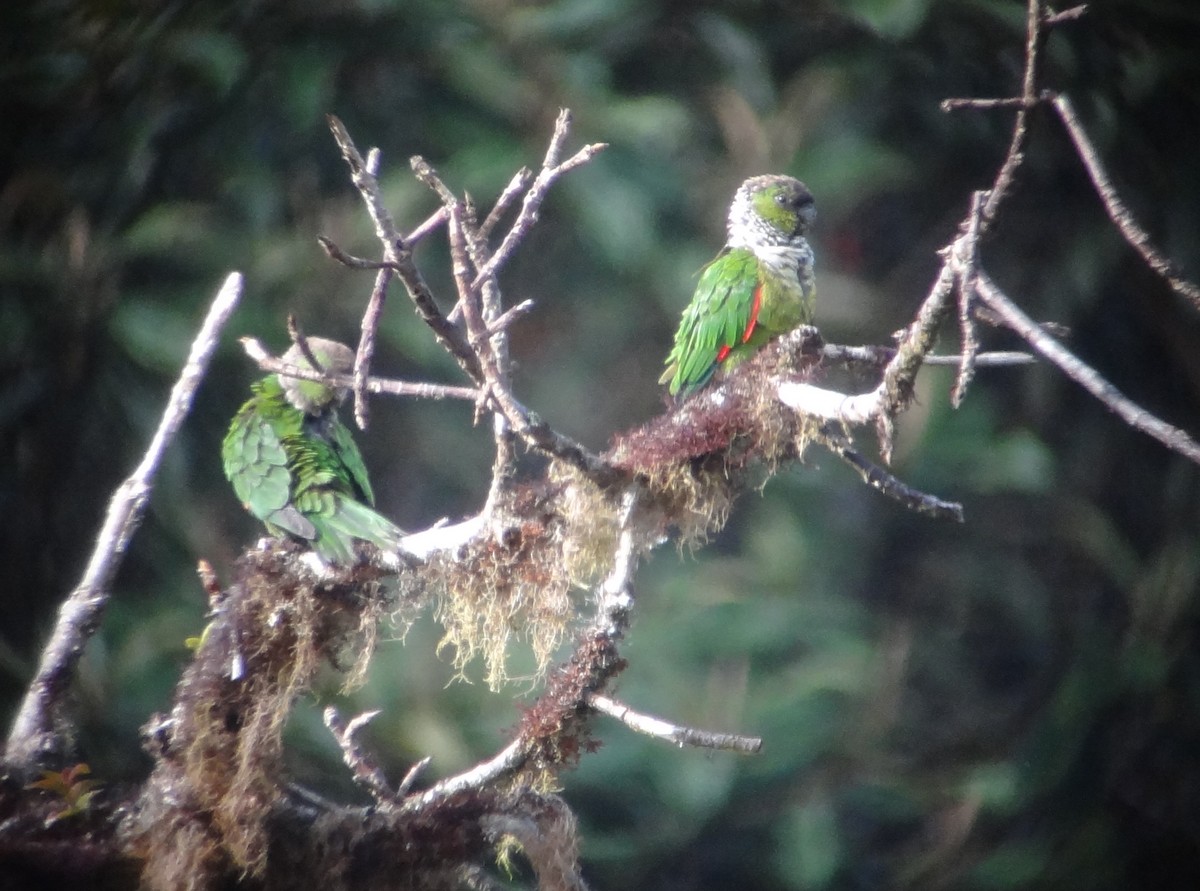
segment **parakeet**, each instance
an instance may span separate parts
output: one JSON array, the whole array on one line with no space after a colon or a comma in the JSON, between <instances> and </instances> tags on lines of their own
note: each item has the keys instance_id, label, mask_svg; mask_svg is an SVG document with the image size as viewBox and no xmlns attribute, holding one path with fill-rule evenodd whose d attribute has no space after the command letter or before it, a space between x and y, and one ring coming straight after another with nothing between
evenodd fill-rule
<instances>
[{"instance_id":1,"label":"parakeet","mask_svg":"<svg viewBox=\"0 0 1200 891\"><path fill-rule=\"evenodd\" d=\"M289 536L309 543L320 557L330 563L347 564L354 562L354 540L366 540L388 553L395 553L404 532L373 509L374 497L363 460L350 432L338 417L338 407L349 391L324 383L271 374L252 385L253 396L242 406L234 418L222 446L223 469L245 507L276 536ZM343 344L320 338L307 338L307 344L323 371L345 375L353 369L354 353ZM312 367L299 347L291 347L282 360L301 369Z\"/></svg>"},{"instance_id":2,"label":"parakeet","mask_svg":"<svg viewBox=\"0 0 1200 891\"><path fill-rule=\"evenodd\" d=\"M811 321L815 294L812 251L805 237L816 216L813 197L804 183L785 175L766 175L749 178L738 188L729 211L727 245L702 271L691 302L684 311L660 383L667 383L671 395L687 395L706 385L718 368L728 369L747 358L770 339Z\"/></svg>"}]
</instances>

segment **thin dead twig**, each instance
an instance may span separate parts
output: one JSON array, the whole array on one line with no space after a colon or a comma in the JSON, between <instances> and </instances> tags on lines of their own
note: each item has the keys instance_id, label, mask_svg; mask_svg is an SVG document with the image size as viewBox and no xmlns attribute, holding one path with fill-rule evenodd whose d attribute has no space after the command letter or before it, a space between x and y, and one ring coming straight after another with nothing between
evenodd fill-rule
<instances>
[{"instance_id":1,"label":"thin dead twig","mask_svg":"<svg viewBox=\"0 0 1200 891\"><path fill-rule=\"evenodd\" d=\"M474 388L425 382L412 382L372 377L365 382L366 389L371 393L431 399L457 399L476 401L480 396L480 391ZM335 385L351 388L355 379L349 375L331 375L292 365L272 356L256 338L245 337L240 341L246 353L262 370L273 373L281 373L298 379L328 382Z\"/></svg>"},{"instance_id":2,"label":"thin dead twig","mask_svg":"<svg viewBox=\"0 0 1200 891\"><path fill-rule=\"evenodd\" d=\"M111 594L110 586L132 535L140 525L161 460L189 412L195 394L219 341L220 333L240 299L244 277L234 271L224 280L192 344L185 365L171 392L158 427L137 469L115 490L94 549L80 583L61 606L51 639L43 650L38 670L26 693L9 734L4 755L10 764L32 765L48 756L60 756L70 734L64 734L63 700L85 646L98 627Z\"/></svg>"},{"instance_id":3,"label":"thin dead twig","mask_svg":"<svg viewBox=\"0 0 1200 891\"><path fill-rule=\"evenodd\" d=\"M713 732L671 723L662 719L636 711L612 698L593 692L586 699L588 706L621 722L633 730L671 743L681 748L687 746L734 752L741 754L757 754L762 748L762 738L733 734Z\"/></svg>"},{"instance_id":4,"label":"thin dead twig","mask_svg":"<svg viewBox=\"0 0 1200 891\"><path fill-rule=\"evenodd\" d=\"M822 360L829 364L855 364L881 368L894 358L897 352L896 348L876 345L853 346L837 344L824 344L822 351ZM1033 364L1037 361L1031 353L1020 351L986 351L977 354L974 361L975 367L1002 367ZM961 355L931 354L924 356L923 364L933 366L959 366L962 360Z\"/></svg>"},{"instance_id":5,"label":"thin dead twig","mask_svg":"<svg viewBox=\"0 0 1200 891\"><path fill-rule=\"evenodd\" d=\"M965 264L959 278L959 320L961 351L961 360L955 383L951 393L951 403L954 408L960 407L975 372L975 360L980 348L972 310L977 258L977 252L972 250L965 260ZM965 235L965 242L973 247L978 244L980 218L985 194L976 190L973 194Z\"/></svg>"},{"instance_id":6,"label":"thin dead twig","mask_svg":"<svg viewBox=\"0 0 1200 891\"><path fill-rule=\"evenodd\" d=\"M370 363L374 353L376 336L393 270L385 267L377 272L375 282L360 324L360 338L353 369L354 381L353 391L354 399L354 413L357 425L365 432L369 423L369 403L366 396L370 369Z\"/></svg>"},{"instance_id":7,"label":"thin dead twig","mask_svg":"<svg viewBox=\"0 0 1200 891\"><path fill-rule=\"evenodd\" d=\"M559 176L589 161L607 146L603 143L595 143L583 147L570 158L560 163L559 159L569 131L571 119L569 110L563 108L557 118L554 131L541 169L526 193L518 216L488 263L476 275L471 287L480 287L487 279L494 277L511 256L516 247L537 220L540 207L550 187Z\"/></svg>"},{"instance_id":8,"label":"thin dead twig","mask_svg":"<svg viewBox=\"0 0 1200 891\"><path fill-rule=\"evenodd\" d=\"M512 393L507 382L507 364L498 357L495 339L504 335L490 331L483 316L482 292L477 286L480 276L471 279L470 245L474 235L464 217L464 206L424 159L414 157L412 164L415 174L439 194L447 210L453 274L467 333L467 348L471 350L486 386L488 396L513 432L533 448L549 456L563 460L603 487L608 487L623 478L622 474L586 447L556 430L523 406ZM565 112L560 116L547 158L556 157L560 148L555 148L566 136L569 117ZM572 159L553 169L561 172L568 164L582 157L578 152ZM540 197L531 205L527 194L526 205L534 207L534 216L527 225L532 225ZM540 175L531 188L531 192L543 181ZM498 442L508 431L499 430ZM545 188L553 181L553 177L545 181ZM510 234L521 224L519 218Z\"/></svg>"},{"instance_id":9,"label":"thin dead twig","mask_svg":"<svg viewBox=\"0 0 1200 891\"><path fill-rule=\"evenodd\" d=\"M446 319L414 261L410 246L404 241L383 201L375 175L371 172L341 121L331 114L327 120L336 141L350 169L352 181L362 197L375 226L376 234L383 247L384 260L394 268L422 320L430 327L439 343L447 350L474 382L481 383L482 375L475 356L465 342L460 331Z\"/></svg>"},{"instance_id":10,"label":"thin dead twig","mask_svg":"<svg viewBox=\"0 0 1200 891\"><path fill-rule=\"evenodd\" d=\"M1015 178L1016 172L1023 160L1023 150L1027 136L1028 114L1038 99L1036 90L1040 47L1044 37L1044 19L1040 0L1028 0L1026 23L1026 42L1020 99L1022 103L1018 105L1008 150L981 210L978 226L980 235L986 232Z\"/></svg>"},{"instance_id":11,"label":"thin dead twig","mask_svg":"<svg viewBox=\"0 0 1200 891\"><path fill-rule=\"evenodd\" d=\"M1200 444L1184 431L1161 420L1130 400L1096 371L1064 347L1024 312L981 270L977 276L976 288L979 298L1023 339L1132 427L1153 437L1164 445L1195 462L1200 464Z\"/></svg>"},{"instance_id":12,"label":"thin dead twig","mask_svg":"<svg viewBox=\"0 0 1200 891\"><path fill-rule=\"evenodd\" d=\"M388 783L383 771L355 740L355 734L381 712L375 710L364 712L345 723L334 706L328 706L323 713L324 722L342 751L344 761L350 769L354 781L368 791L377 803L386 805L395 801L395 794Z\"/></svg>"},{"instance_id":13,"label":"thin dead twig","mask_svg":"<svg viewBox=\"0 0 1200 891\"><path fill-rule=\"evenodd\" d=\"M851 467L857 471L866 484L915 512L939 519L949 519L964 523L963 507L960 503L947 501L909 486L887 471L870 461L853 447L848 438L831 426L825 425L815 439Z\"/></svg>"},{"instance_id":14,"label":"thin dead twig","mask_svg":"<svg viewBox=\"0 0 1200 891\"><path fill-rule=\"evenodd\" d=\"M1164 279L1173 290L1190 301L1194 308L1200 309L1200 287L1183 276L1172 261L1156 249L1148 233L1138 224L1130 210L1121 199L1105 169L1095 148L1067 96L1059 94L1052 97L1050 102L1065 127L1110 219L1128 243L1135 249L1148 265Z\"/></svg>"}]
</instances>

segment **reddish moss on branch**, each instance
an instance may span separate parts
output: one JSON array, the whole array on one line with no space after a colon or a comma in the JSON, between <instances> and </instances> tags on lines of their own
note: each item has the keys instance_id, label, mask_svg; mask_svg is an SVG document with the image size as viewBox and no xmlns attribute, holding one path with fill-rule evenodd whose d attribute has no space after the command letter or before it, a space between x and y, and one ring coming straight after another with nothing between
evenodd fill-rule
<instances>
[{"instance_id":1,"label":"reddish moss on branch","mask_svg":"<svg viewBox=\"0 0 1200 891\"><path fill-rule=\"evenodd\" d=\"M672 411L657 417L640 427L617 435L605 456L615 467L638 476L661 508L666 524L676 526L683 542L696 543L725 524L734 495L744 486L750 469L760 467L772 474L781 461L799 457L812 434L807 421L781 404L776 395L776 384L781 377L808 380L819 359L821 340L815 329L806 329L772 343L711 387L682 401Z\"/></svg>"},{"instance_id":2,"label":"reddish moss on branch","mask_svg":"<svg viewBox=\"0 0 1200 891\"><path fill-rule=\"evenodd\" d=\"M320 580L299 562L296 548L274 541L263 550L248 552L236 565L234 579L206 631L196 657L181 679L170 718L157 720L149 739L158 762L148 783L133 833L147 861L146 884L150 887L179 887L180 880L194 881L197 875L221 874L230 866L248 874L261 874L267 859L266 820L279 801L283 727L296 697L306 690L324 661L335 664L353 640L373 640L373 628L385 609L380 570L367 564L336 570Z\"/></svg>"}]
</instances>

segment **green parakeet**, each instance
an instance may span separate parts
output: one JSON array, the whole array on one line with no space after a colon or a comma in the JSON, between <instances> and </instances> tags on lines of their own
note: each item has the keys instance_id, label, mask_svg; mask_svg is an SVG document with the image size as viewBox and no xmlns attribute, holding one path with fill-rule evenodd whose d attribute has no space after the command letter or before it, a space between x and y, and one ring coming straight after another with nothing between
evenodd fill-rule
<instances>
[{"instance_id":1,"label":"green parakeet","mask_svg":"<svg viewBox=\"0 0 1200 891\"><path fill-rule=\"evenodd\" d=\"M350 432L337 415L349 389L272 374L252 384L253 396L243 405L234 418L222 446L224 470L242 504L276 536L289 536L309 543L319 556L330 563L348 564L355 561L354 540L369 541L385 552L395 553L404 532L373 509L374 497L363 460ZM324 371L345 375L353 369L354 353L343 344L319 338L307 338L308 347ZM282 360L299 368L312 367L298 346L291 347Z\"/></svg>"},{"instance_id":2,"label":"green parakeet","mask_svg":"<svg viewBox=\"0 0 1200 891\"><path fill-rule=\"evenodd\" d=\"M705 385L719 368L727 369L744 360L772 338L811 322L815 292L812 251L805 237L816 216L813 198L805 184L785 175L768 175L749 178L738 188L729 211L727 243L718 255L702 271L693 298L685 309L660 383L666 383L672 395L692 393Z\"/></svg>"}]
</instances>

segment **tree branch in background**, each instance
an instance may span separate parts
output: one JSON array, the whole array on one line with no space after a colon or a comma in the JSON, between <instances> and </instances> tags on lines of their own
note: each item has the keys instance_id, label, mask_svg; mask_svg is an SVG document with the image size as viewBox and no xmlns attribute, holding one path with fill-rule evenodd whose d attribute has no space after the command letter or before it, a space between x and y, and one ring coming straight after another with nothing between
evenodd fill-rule
<instances>
[{"instance_id":1,"label":"tree branch in background","mask_svg":"<svg viewBox=\"0 0 1200 891\"><path fill-rule=\"evenodd\" d=\"M1095 148L1078 118L1068 97L1058 93L1049 101L1068 132L1110 219L1130 245L1141 255L1145 262L1167 282L1172 289L1190 301L1194 308L1200 309L1200 287L1183 277L1174 264L1155 248L1149 235L1138 225L1132 213L1120 197L1106 172Z\"/></svg>"},{"instance_id":2,"label":"tree branch in background","mask_svg":"<svg viewBox=\"0 0 1200 891\"><path fill-rule=\"evenodd\" d=\"M998 288L986 274L981 273L976 281L977 292L981 300L1010 328L1024 339L1040 353L1132 427L1154 438L1170 449L1200 464L1200 444L1184 431L1161 420L1123 395L1118 389L1047 333Z\"/></svg>"},{"instance_id":3,"label":"tree branch in background","mask_svg":"<svg viewBox=\"0 0 1200 891\"><path fill-rule=\"evenodd\" d=\"M8 764L27 768L64 758L74 735L63 711L63 702L87 642L97 630L111 594L110 586L130 540L140 524L161 460L190 410L193 398L218 344L220 333L241 297L243 277L237 272L229 274L213 301L192 345L180 376L172 390L156 432L139 465L114 494L83 578L61 607L53 634L43 651L38 670L27 691L8 736L4 755Z\"/></svg>"}]
</instances>

